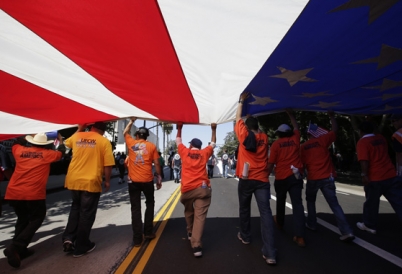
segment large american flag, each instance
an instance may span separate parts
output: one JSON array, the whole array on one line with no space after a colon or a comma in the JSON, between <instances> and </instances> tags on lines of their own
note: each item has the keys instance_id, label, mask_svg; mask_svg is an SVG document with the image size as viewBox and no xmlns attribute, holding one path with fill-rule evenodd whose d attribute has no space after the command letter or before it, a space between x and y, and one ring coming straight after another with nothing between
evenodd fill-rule
<instances>
[{"instance_id":1,"label":"large american flag","mask_svg":"<svg viewBox=\"0 0 402 274\"><path fill-rule=\"evenodd\" d=\"M394 0L148 0L87 0L56 1L52 0L0 0L0 140L19 135L58 130L81 123L115 120L132 116L142 119L197 124L224 123L234 120L240 93L246 90L252 94L243 105L243 115L258 115L281 112L287 109L326 112L329 108L336 113L377 115L402 112L402 0Z\"/></svg>"}]
</instances>

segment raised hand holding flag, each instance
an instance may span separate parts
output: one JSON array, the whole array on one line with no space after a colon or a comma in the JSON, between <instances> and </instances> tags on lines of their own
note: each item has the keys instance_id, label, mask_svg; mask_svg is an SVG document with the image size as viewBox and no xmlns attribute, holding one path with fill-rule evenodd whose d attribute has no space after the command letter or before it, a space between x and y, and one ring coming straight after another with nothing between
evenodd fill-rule
<instances>
[{"instance_id":1,"label":"raised hand holding flag","mask_svg":"<svg viewBox=\"0 0 402 274\"><path fill-rule=\"evenodd\" d=\"M312 124L310 121L308 128L307 133L311 134L312 136L316 138L320 136L328 133L329 131L320 127L315 124Z\"/></svg>"}]
</instances>

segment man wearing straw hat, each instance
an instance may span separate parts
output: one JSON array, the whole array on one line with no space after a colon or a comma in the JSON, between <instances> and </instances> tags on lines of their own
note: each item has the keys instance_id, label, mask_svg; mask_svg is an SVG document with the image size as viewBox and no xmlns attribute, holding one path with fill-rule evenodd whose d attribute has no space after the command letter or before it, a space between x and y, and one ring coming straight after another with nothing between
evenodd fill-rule
<instances>
[{"instance_id":1,"label":"man wearing straw hat","mask_svg":"<svg viewBox=\"0 0 402 274\"><path fill-rule=\"evenodd\" d=\"M35 233L41 225L46 215L46 186L50 170L51 163L60 160L62 156L62 152L49 149L47 145L53 143L53 139L48 141L45 133L38 133L33 137L29 135L24 138L32 145L28 148L20 144L14 144L12 148L12 152L16 162L15 170L9 182L6 192L5 199L9 201L10 206L14 208L17 218L15 226L15 234L13 238L12 243L8 245L4 252L9 264L13 267L18 268L21 263L21 259L25 258L33 254L33 250L27 248ZM58 135L60 141L62 141L61 135ZM61 151L65 146L59 146Z\"/></svg>"}]
</instances>

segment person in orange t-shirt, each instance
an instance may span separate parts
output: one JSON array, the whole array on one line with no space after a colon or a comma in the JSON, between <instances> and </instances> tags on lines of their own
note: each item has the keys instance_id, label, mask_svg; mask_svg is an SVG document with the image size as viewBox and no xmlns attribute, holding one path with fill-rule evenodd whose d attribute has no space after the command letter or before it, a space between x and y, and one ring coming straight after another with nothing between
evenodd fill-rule
<instances>
[{"instance_id":1,"label":"person in orange t-shirt","mask_svg":"<svg viewBox=\"0 0 402 274\"><path fill-rule=\"evenodd\" d=\"M244 244L249 244L251 240L250 217L251 219L251 202L253 194L257 202L260 215L262 243L263 241L262 253L264 259L268 265L276 265L276 250L274 241L273 220L270 202L271 195L268 168L268 151L269 147L268 136L259 130L258 120L254 117L247 117L244 122L242 118L242 110L243 104L249 96L249 92L245 92L240 95L239 102L236 113L235 133L239 141L238 152L238 161L236 170L236 174L239 179L238 189L240 230L237 235L238 239Z\"/></svg>"},{"instance_id":2,"label":"person in orange t-shirt","mask_svg":"<svg viewBox=\"0 0 402 274\"><path fill-rule=\"evenodd\" d=\"M176 142L178 149L178 153L182 161L181 184L181 202L184 206L184 213L187 226L188 239L190 240L193 251L195 257L202 257L202 239L201 241L207 214L211 201L211 187L206 168L205 168L209 158L213 154L213 150L215 146L216 138L216 124L211 124L212 135L210 144L206 148L201 149L202 143L199 139L195 138L191 140L189 148L183 145L181 136L183 124L179 123L177 126L177 131Z\"/></svg>"},{"instance_id":3,"label":"person in orange t-shirt","mask_svg":"<svg viewBox=\"0 0 402 274\"><path fill-rule=\"evenodd\" d=\"M382 135L374 133L374 126L371 122L365 121L359 125L359 132L361 137L357 144L357 155L362 171L361 175L365 193L366 200L363 206L363 221L356 224L359 229L364 230L372 234L376 234L380 198L383 194L395 211L401 222L402 220L402 182L396 175L395 168L391 161L388 152L388 147L386 139Z\"/></svg>"},{"instance_id":4,"label":"person in orange t-shirt","mask_svg":"<svg viewBox=\"0 0 402 274\"><path fill-rule=\"evenodd\" d=\"M341 206L340 206L336 196L336 188L334 179L336 175L335 169L328 148L336 139L336 133L338 128L336 120L332 111L329 111L328 114L331 120L332 130L326 134L316 137L308 133L309 140L302 144L300 149L302 162L307 171L306 197L308 213L306 227L312 230L316 230L317 223L316 212L316 198L318 190L322 190L321 191L334 214L341 234L340 240L344 242L349 242L354 240L355 238L353 231L346 219L345 215Z\"/></svg>"},{"instance_id":5,"label":"person in orange t-shirt","mask_svg":"<svg viewBox=\"0 0 402 274\"><path fill-rule=\"evenodd\" d=\"M286 110L294 129L293 132L287 124L281 124L275 132L279 139L272 144L268 164L269 173L271 173L276 164L274 185L277 197L277 213L274 219L279 229L283 227L284 223L286 196L288 192L291 199L293 211L293 229L294 235L293 239L299 247L305 247L304 233L305 235L305 220L304 209L302 199L303 180L301 175L302 165L300 158L300 133L298 124L294 116L290 110Z\"/></svg>"},{"instance_id":6,"label":"person in orange t-shirt","mask_svg":"<svg viewBox=\"0 0 402 274\"><path fill-rule=\"evenodd\" d=\"M12 267L19 268L22 259L33 254L33 250L27 248L35 233L41 225L46 215L46 186L49 176L51 163L60 160L63 152L50 149L46 146L53 143L53 139L48 141L45 133L38 133L33 137L29 135L24 138L33 146L26 147L17 143L12 146L12 152L16 162L16 167L7 187L5 199L9 201L9 205L14 208L17 218L15 226L15 234L11 243L4 251L9 263ZM62 139L59 133L59 139L62 143ZM63 144L59 150L64 148Z\"/></svg>"},{"instance_id":7,"label":"person in orange t-shirt","mask_svg":"<svg viewBox=\"0 0 402 274\"><path fill-rule=\"evenodd\" d=\"M137 117L132 117L130 121L127 125L123 133L128 150L128 156L129 160L128 165L128 176L131 180L131 183L128 183L128 188L131 206L131 213L133 236L133 243L135 247L139 247L142 243L144 238L150 240L156 237L155 233L153 231L154 205L155 207L154 190L154 185L153 181L154 177L153 166L154 165L157 175L158 182L156 186L159 190L162 186L162 180L161 173L162 171L159 160L159 155L156 146L147 140L149 133L148 129L144 127L140 127L136 133L135 140L130 134L131 128ZM141 193L144 193L146 199L145 203L146 207L144 219L144 224L142 223L141 208Z\"/></svg>"}]
</instances>

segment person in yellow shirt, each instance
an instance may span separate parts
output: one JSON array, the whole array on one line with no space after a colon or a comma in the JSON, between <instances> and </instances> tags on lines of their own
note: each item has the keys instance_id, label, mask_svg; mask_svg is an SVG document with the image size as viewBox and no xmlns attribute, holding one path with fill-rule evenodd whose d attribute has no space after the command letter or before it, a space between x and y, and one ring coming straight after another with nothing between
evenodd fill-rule
<instances>
[{"instance_id":1,"label":"person in yellow shirt","mask_svg":"<svg viewBox=\"0 0 402 274\"><path fill-rule=\"evenodd\" d=\"M98 204L102 190L103 175L105 177L104 188L105 192L109 190L111 174L115 162L110 141L103 136L106 128L106 124L102 122L96 122L91 128L90 132L82 132L86 127L86 125L80 125L76 133L65 141L65 145L73 150L73 156L65 180L65 187L71 191L72 201L68 222L62 237L64 252L73 252L73 257L80 257L94 250L96 246L89 238L92 227L95 220Z\"/></svg>"},{"instance_id":2,"label":"person in yellow shirt","mask_svg":"<svg viewBox=\"0 0 402 274\"><path fill-rule=\"evenodd\" d=\"M162 184L161 174L162 170L159 161L159 156L156 145L146 140L150 133L146 127L140 127L136 133L136 138L134 139L130 134L131 128L137 117L132 117L130 121L123 132L128 151L128 156L129 160L128 167L128 177L132 180L128 184L128 188L131 206L131 213L133 236L133 243L135 247L139 247L142 243L144 237L150 240L156 237L153 231L153 222L155 201L154 196L154 185L153 181L154 177L153 166L154 165L157 175L157 189L161 188ZM144 226L142 223L141 208L141 193L144 193L146 200L145 202L146 206L144 222Z\"/></svg>"},{"instance_id":3,"label":"person in yellow shirt","mask_svg":"<svg viewBox=\"0 0 402 274\"><path fill-rule=\"evenodd\" d=\"M188 239L190 240L193 251L195 257L202 257L202 242L201 240L207 214L211 201L211 195L212 191L206 168L205 167L213 152L216 140L216 124L211 124L212 133L211 142L206 148L201 149L202 144L201 140L195 138L191 140L189 148L183 145L181 135L183 124L177 124L177 132L176 143L178 148L178 152L182 161L181 188L181 202L184 206L184 213L187 226Z\"/></svg>"}]
</instances>

